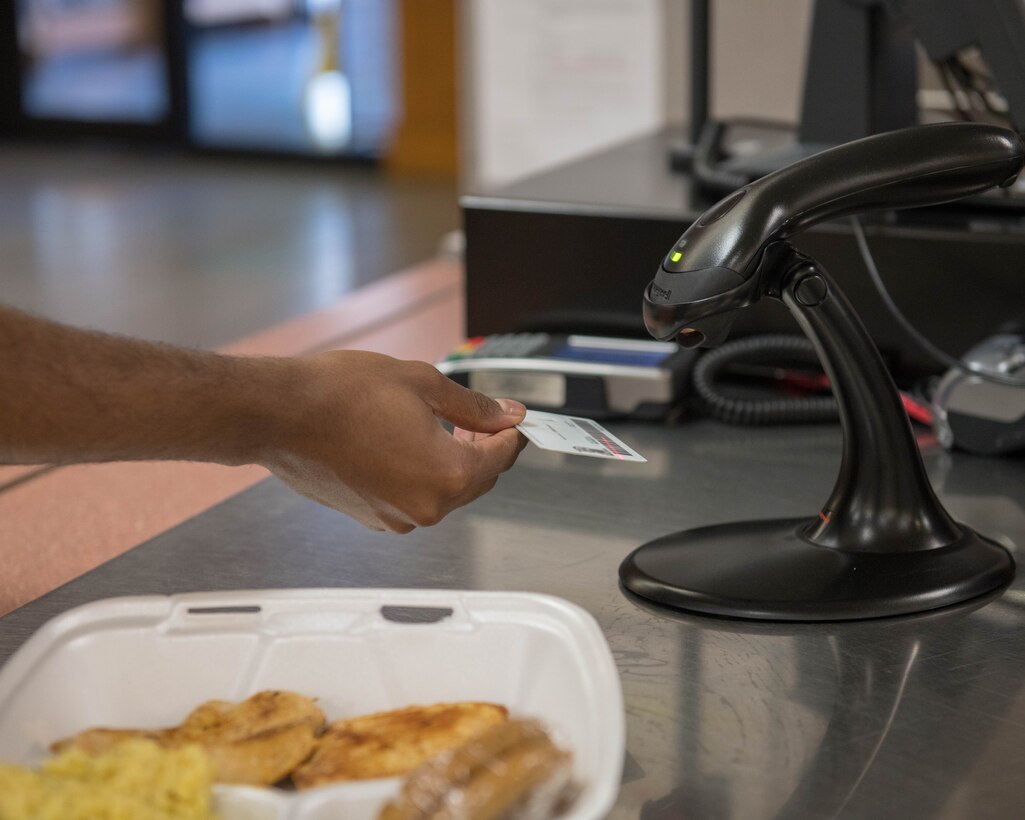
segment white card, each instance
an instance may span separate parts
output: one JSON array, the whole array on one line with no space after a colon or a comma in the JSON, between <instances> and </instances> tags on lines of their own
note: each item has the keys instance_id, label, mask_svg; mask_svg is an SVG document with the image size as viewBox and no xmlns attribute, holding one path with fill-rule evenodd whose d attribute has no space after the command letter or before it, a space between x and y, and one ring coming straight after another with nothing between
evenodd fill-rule
<instances>
[{"instance_id":1,"label":"white card","mask_svg":"<svg viewBox=\"0 0 1025 820\"><path fill-rule=\"evenodd\" d=\"M551 413L528 410L523 422L516 426L530 441L542 449L572 454L637 462L647 462L645 458L593 420Z\"/></svg>"}]
</instances>

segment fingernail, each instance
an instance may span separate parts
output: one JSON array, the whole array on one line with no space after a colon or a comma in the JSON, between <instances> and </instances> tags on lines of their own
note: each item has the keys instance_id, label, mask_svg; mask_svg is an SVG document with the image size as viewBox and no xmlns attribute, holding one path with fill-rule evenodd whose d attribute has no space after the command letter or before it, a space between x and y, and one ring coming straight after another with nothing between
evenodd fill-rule
<instances>
[{"instance_id":1,"label":"fingernail","mask_svg":"<svg viewBox=\"0 0 1025 820\"><path fill-rule=\"evenodd\" d=\"M521 416L525 414L527 408L521 403L514 400L501 398L496 400L503 410L506 415Z\"/></svg>"}]
</instances>

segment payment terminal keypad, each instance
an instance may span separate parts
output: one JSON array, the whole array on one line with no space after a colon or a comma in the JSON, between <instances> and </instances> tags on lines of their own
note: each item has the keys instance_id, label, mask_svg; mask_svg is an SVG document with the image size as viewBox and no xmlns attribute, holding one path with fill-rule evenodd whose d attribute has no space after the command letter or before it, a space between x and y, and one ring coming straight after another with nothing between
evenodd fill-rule
<instances>
[{"instance_id":1,"label":"payment terminal keypad","mask_svg":"<svg viewBox=\"0 0 1025 820\"><path fill-rule=\"evenodd\" d=\"M455 360L469 358L526 358L537 353L548 344L551 339L550 335L545 333L509 333L507 334L495 334L484 337L477 337L469 340L448 356L446 360Z\"/></svg>"}]
</instances>

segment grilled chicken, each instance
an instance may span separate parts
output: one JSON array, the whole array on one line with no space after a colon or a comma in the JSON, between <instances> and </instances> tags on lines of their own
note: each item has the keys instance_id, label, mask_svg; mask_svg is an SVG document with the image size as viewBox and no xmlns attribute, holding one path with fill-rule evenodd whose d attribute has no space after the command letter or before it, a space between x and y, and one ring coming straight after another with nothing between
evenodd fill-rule
<instances>
[{"instance_id":1,"label":"grilled chicken","mask_svg":"<svg viewBox=\"0 0 1025 820\"><path fill-rule=\"evenodd\" d=\"M461 746L439 755L410 774L399 796L382 809L378 820L543 820L555 816L564 810L578 791L572 782L571 754L555 746L542 727L535 721L516 720L484 730Z\"/></svg>"},{"instance_id":2,"label":"grilled chicken","mask_svg":"<svg viewBox=\"0 0 1025 820\"><path fill-rule=\"evenodd\" d=\"M150 730L93 728L81 732L71 737L54 742L49 749L54 753L58 754L70 748L78 748L92 755L97 755L105 753L121 743L133 739L145 739L154 741L161 745L165 745L167 738L173 730L169 729Z\"/></svg>"},{"instance_id":3,"label":"grilled chicken","mask_svg":"<svg viewBox=\"0 0 1025 820\"><path fill-rule=\"evenodd\" d=\"M303 789L335 782L385 777L405 774L440 752L458 746L484 729L503 723L508 719L505 707L489 703L462 702L410 707L332 722L317 742L313 755L293 773L292 778L298 788Z\"/></svg>"},{"instance_id":4,"label":"grilled chicken","mask_svg":"<svg viewBox=\"0 0 1025 820\"><path fill-rule=\"evenodd\" d=\"M105 751L130 738L142 737L153 740L166 749L195 744L204 749L212 761L215 782L270 785L285 777L310 754L314 747L316 735L326 718L312 699L291 692L271 690L257 693L238 704L222 701L210 701L199 706L178 726L160 730L90 729L52 745L54 753L74 746L93 754Z\"/></svg>"}]
</instances>

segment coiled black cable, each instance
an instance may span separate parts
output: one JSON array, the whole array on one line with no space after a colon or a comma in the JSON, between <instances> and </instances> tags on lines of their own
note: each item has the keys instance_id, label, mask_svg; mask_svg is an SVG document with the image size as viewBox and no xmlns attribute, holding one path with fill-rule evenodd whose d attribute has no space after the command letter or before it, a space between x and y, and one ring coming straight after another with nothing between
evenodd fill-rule
<instances>
[{"instance_id":1,"label":"coiled black cable","mask_svg":"<svg viewBox=\"0 0 1025 820\"><path fill-rule=\"evenodd\" d=\"M696 361L692 377L693 384L709 415L732 424L755 425L833 422L839 418L836 402L832 395L797 398L736 398L725 394L717 382L724 371L739 364L778 368L787 365L813 365L820 369L819 359L811 342L802 336L781 334L740 338L726 343L706 353Z\"/></svg>"}]
</instances>

